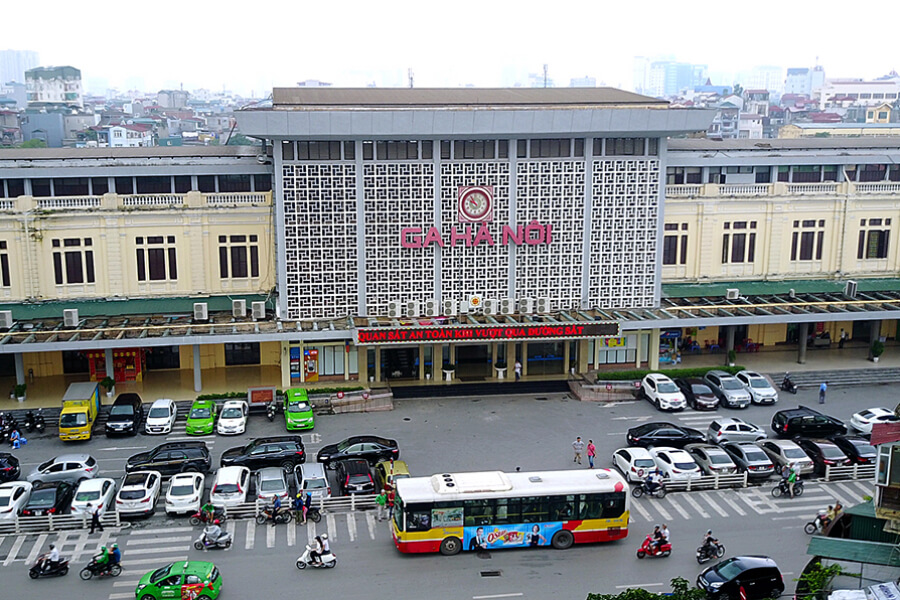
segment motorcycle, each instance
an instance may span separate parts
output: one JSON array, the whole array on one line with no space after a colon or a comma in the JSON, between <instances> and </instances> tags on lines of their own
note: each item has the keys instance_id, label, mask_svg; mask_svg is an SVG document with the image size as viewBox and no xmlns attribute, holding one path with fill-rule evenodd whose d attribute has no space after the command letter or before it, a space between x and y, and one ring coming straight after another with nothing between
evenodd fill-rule
<instances>
[{"instance_id":1,"label":"motorcycle","mask_svg":"<svg viewBox=\"0 0 900 600\"><path fill-rule=\"evenodd\" d=\"M773 496L777 498L783 495L790 496L790 486L787 479L781 479L771 492ZM802 481L798 479L794 484L794 497L798 497L802 495L804 489Z\"/></svg>"},{"instance_id":2,"label":"motorcycle","mask_svg":"<svg viewBox=\"0 0 900 600\"><path fill-rule=\"evenodd\" d=\"M306 549L302 555L296 560L296 565L298 569L303 570L308 566L315 568L333 568L336 564L336 556L332 551L324 552L319 556L318 561L312 561L311 556L313 549L312 545L306 545Z\"/></svg>"},{"instance_id":3,"label":"motorcycle","mask_svg":"<svg viewBox=\"0 0 900 600\"><path fill-rule=\"evenodd\" d=\"M42 568L42 564L47 554L42 554L37 559L34 565L30 568L29 573L30 578L35 579L42 577L50 577L63 576L68 573L68 559L61 557L57 564L46 569Z\"/></svg>"},{"instance_id":4,"label":"motorcycle","mask_svg":"<svg viewBox=\"0 0 900 600\"><path fill-rule=\"evenodd\" d=\"M293 520L293 515L291 509L284 507L280 508L273 518L271 507L266 507L256 517L256 523L261 525L266 523L270 520L276 524L288 523Z\"/></svg>"},{"instance_id":5,"label":"motorcycle","mask_svg":"<svg viewBox=\"0 0 900 600\"><path fill-rule=\"evenodd\" d=\"M702 564L713 558L722 558L725 554L725 547L716 540L710 540L710 544L704 544L697 548L696 557L698 564Z\"/></svg>"},{"instance_id":6,"label":"motorcycle","mask_svg":"<svg viewBox=\"0 0 900 600\"><path fill-rule=\"evenodd\" d=\"M804 527L805 532L810 535L823 532L824 530L830 523L826 516L827 514L825 510L820 510L813 521L807 523Z\"/></svg>"},{"instance_id":7,"label":"motorcycle","mask_svg":"<svg viewBox=\"0 0 900 600\"><path fill-rule=\"evenodd\" d=\"M91 562L82 569L79 574L81 579L86 581L95 576L102 577L108 576L117 577L121 574L122 568L119 563L102 565L97 562L96 559L92 559Z\"/></svg>"},{"instance_id":8,"label":"motorcycle","mask_svg":"<svg viewBox=\"0 0 900 600\"><path fill-rule=\"evenodd\" d=\"M189 523L193 526L197 526L211 522L208 518L206 513L202 511L198 511L189 518ZM218 519L221 525L225 523L226 518L223 507L215 507L213 513L212 521Z\"/></svg>"},{"instance_id":9,"label":"motorcycle","mask_svg":"<svg viewBox=\"0 0 900 600\"><path fill-rule=\"evenodd\" d=\"M267 405L266 414L269 421L274 421L276 413L276 406L274 400Z\"/></svg>"},{"instance_id":10,"label":"motorcycle","mask_svg":"<svg viewBox=\"0 0 900 600\"><path fill-rule=\"evenodd\" d=\"M26 414L23 421L24 427L26 432L30 433L34 431L35 427L35 416L32 410L29 410Z\"/></svg>"},{"instance_id":11,"label":"motorcycle","mask_svg":"<svg viewBox=\"0 0 900 600\"><path fill-rule=\"evenodd\" d=\"M39 433L43 433L46 427L45 419L42 414L42 410L43 409L39 408L35 416L34 420L34 424L35 430Z\"/></svg>"},{"instance_id":12,"label":"motorcycle","mask_svg":"<svg viewBox=\"0 0 900 600\"><path fill-rule=\"evenodd\" d=\"M656 489L652 493L646 481L641 481L640 484L634 487L631 492L634 498L639 498L645 494L657 497L661 499L665 497L666 493L665 485L663 483L659 483Z\"/></svg>"},{"instance_id":13,"label":"motorcycle","mask_svg":"<svg viewBox=\"0 0 900 600\"><path fill-rule=\"evenodd\" d=\"M3 422L2 433L3 437L3 441L9 443L10 438L13 430L21 431L17 421L11 413L7 413L7 414Z\"/></svg>"},{"instance_id":14,"label":"motorcycle","mask_svg":"<svg viewBox=\"0 0 900 600\"><path fill-rule=\"evenodd\" d=\"M797 394L798 389L796 385L792 381L790 378L790 373L786 373L781 383L780 388L782 390L793 394Z\"/></svg>"},{"instance_id":15,"label":"motorcycle","mask_svg":"<svg viewBox=\"0 0 900 600\"><path fill-rule=\"evenodd\" d=\"M653 539L651 535L647 535L647 536L640 548L638 549L636 554L639 559L643 559L645 556L658 557L667 557L671 554L672 546L669 540L655 546L653 544Z\"/></svg>"},{"instance_id":16,"label":"motorcycle","mask_svg":"<svg viewBox=\"0 0 900 600\"><path fill-rule=\"evenodd\" d=\"M201 550L221 548L229 548L232 543L232 535L227 532L223 532L214 540L210 539L206 530L204 530L198 539L193 543L195 550Z\"/></svg>"}]
</instances>

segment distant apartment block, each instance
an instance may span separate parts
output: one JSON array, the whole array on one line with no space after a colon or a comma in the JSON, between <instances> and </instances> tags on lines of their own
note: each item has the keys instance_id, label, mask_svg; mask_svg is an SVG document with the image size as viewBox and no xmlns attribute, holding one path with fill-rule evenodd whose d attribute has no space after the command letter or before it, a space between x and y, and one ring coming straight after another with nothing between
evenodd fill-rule
<instances>
[{"instance_id":1,"label":"distant apartment block","mask_svg":"<svg viewBox=\"0 0 900 600\"><path fill-rule=\"evenodd\" d=\"M81 73L79 69L69 66L59 67L39 67L31 69L25 72L25 81L27 89L28 104L36 104L83 107L83 94Z\"/></svg>"},{"instance_id":2,"label":"distant apartment block","mask_svg":"<svg viewBox=\"0 0 900 600\"><path fill-rule=\"evenodd\" d=\"M820 65L813 68L791 68L787 69L786 77L784 83L784 94L811 97L815 90L820 89L825 83L825 71Z\"/></svg>"},{"instance_id":3,"label":"distant apartment block","mask_svg":"<svg viewBox=\"0 0 900 600\"><path fill-rule=\"evenodd\" d=\"M157 95L157 104L163 108L183 108L187 106L190 95L188 92L181 90L160 90Z\"/></svg>"},{"instance_id":4,"label":"distant apartment block","mask_svg":"<svg viewBox=\"0 0 900 600\"><path fill-rule=\"evenodd\" d=\"M896 78L873 81L865 81L857 79L839 79L827 80L824 85L819 91L817 97L820 109L824 110L834 106L845 106L849 104L857 104L867 106L875 106L885 103L892 103L900 97L900 77Z\"/></svg>"},{"instance_id":5,"label":"distant apartment block","mask_svg":"<svg viewBox=\"0 0 900 600\"><path fill-rule=\"evenodd\" d=\"M25 83L25 72L28 70L38 66L39 62L38 52L23 50L0 50L0 84L11 82Z\"/></svg>"},{"instance_id":6,"label":"distant apartment block","mask_svg":"<svg viewBox=\"0 0 900 600\"><path fill-rule=\"evenodd\" d=\"M103 127L103 131L99 132L99 140L102 146L104 142L110 147L147 147L155 145L152 129L149 125L137 124L120 124Z\"/></svg>"},{"instance_id":7,"label":"distant apartment block","mask_svg":"<svg viewBox=\"0 0 900 600\"><path fill-rule=\"evenodd\" d=\"M791 139L825 137L877 137L900 136L900 123L848 123L839 122L835 123L794 123L786 125L779 130L779 138L787 138Z\"/></svg>"},{"instance_id":8,"label":"distant apartment block","mask_svg":"<svg viewBox=\"0 0 900 600\"><path fill-rule=\"evenodd\" d=\"M596 78L588 76L577 78L571 78L570 81L569 87L597 87L597 83Z\"/></svg>"}]
</instances>

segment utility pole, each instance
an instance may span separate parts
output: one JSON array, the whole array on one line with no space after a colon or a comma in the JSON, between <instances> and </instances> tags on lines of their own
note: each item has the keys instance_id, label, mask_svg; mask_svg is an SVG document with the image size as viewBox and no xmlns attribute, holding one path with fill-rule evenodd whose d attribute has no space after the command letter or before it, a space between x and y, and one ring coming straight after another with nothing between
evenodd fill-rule
<instances>
[{"instance_id":1,"label":"utility pole","mask_svg":"<svg viewBox=\"0 0 900 600\"><path fill-rule=\"evenodd\" d=\"M548 87L548 64L544 64L543 67L543 87L546 88Z\"/></svg>"},{"instance_id":2,"label":"utility pole","mask_svg":"<svg viewBox=\"0 0 900 600\"><path fill-rule=\"evenodd\" d=\"M413 70L410 68L408 68L408 76L409 88L413 88L414 86L414 79Z\"/></svg>"}]
</instances>

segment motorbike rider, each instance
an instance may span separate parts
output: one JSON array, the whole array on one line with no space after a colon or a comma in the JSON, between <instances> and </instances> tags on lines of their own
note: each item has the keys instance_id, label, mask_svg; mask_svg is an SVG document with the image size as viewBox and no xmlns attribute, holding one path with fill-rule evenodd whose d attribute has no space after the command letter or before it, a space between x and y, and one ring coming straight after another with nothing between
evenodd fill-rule
<instances>
[{"instance_id":1,"label":"motorbike rider","mask_svg":"<svg viewBox=\"0 0 900 600\"><path fill-rule=\"evenodd\" d=\"M110 567L119 564L121 560L121 552L119 548L117 543L112 544L112 551L110 555Z\"/></svg>"},{"instance_id":2,"label":"motorbike rider","mask_svg":"<svg viewBox=\"0 0 900 600\"><path fill-rule=\"evenodd\" d=\"M212 503L208 502L200 508L201 517L204 521L209 522L213 522L214 516L215 508Z\"/></svg>"},{"instance_id":3,"label":"motorbike rider","mask_svg":"<svg viewBox=\"0 0 900 600\"><path fill-rule=\"evenodd\" d=\"M323 544L321 536L316 536L314 546L310 553L310 559L312 563L317 564L320 562L320 557L324 550Z\"/></svg>"},{"instance_id":4,"label":"motorbike rider","mask_svg":"<svg viewBox=\"0 0 900 600\"><path fill-rule=\"evenodd\" d=\"M276 517L282 510L282 505L281 498L276 495L273 499L273 503L271 511L271 516L273 523Z\"/></svg>"},{"instance_id":5,"label":"motorbike rider","mask_svg":"<svg viewBox=\"0 0 900 600\"><path fill-rule=\"evenodd\" d=\"M330 546L329 539L327 533L323 533L321 536L322 553L325 554L330 553Z\"/></svg>"},{"instance_id":6,"label":"motorbike rider","mask_svg":"<svg viewBox=\"0 0 900 600\"><path fill-rule=\"evenodd\" d=\"M655 525L654 530L651 535L651 543L650 545L653 553L655 554L663 542L664 538L659 525Z\"/></svg>"},{"instance_id":7,"label":"motorbike rider","mask_svg":"<svg viewBox=\"0 0 900 600\"><path fill-rule=\"evenodd\" d=\"M204 534L208 543L215 544L221 535L222 533L219 519L215 519L212 523L205 528Z\"/></svg>"},{"instance_id":8,"label":"motorbike rider","mask_svg":"<svg viewBox=\"0 0 900 600\"><path fill-rule=\"evenodd\" d=\"M799 470L796 463L791 463L787 479L788 488L791 498L794 498L794 491L796 482L799 480Z\"/></svg>"},{"instance_id":9,"label":"motorbike rider","mask_svg":"<svg viewBox=\"0 0 900 600\"><path fill-rule=\"evenodd\" d=\"M708 555L714 555L715 553L712 547L713 545L718 543L718 539L712 536L712 530L708 530L704 536L703 541L701 547L703 552Z\"/></svg>"},{"instance_id":10,"label":"motorbike rider","mask_svg":"<svg viewBox=\"0 0 900 600\"><path fill-rule=\"evenodd\" d=\"M790 377L790 373L786 372L782 381L781 388L786 391L790 391L795 387Z\"/></svg>"},{"instance_id":11,"label":"motorbike rider","mask_svg":"<svg viewBox=\"0 0 900 600\"><path fill-rule=\"evenodd\" d=\"M659 487L661 485L659 481L659 475L657 469L651 469L649 472L645 481L647 488L649 494L653 494Z\"/></svg>"},{"instance_id":12,"label":"motorbike rider","mask_svg":"<svg viewBox=\"0 0 900 600\"><path fill-rule=\"evenodd\" d=\"M106 545L102 546L101 545L100 554L94 556L94 560L100 569L103 570L108 569L110 557L109 550Z\"/></svg>"},{"instance_id":13,"label":"motorbike rider","mask_svg":"<svg viewBox=\"0 0 900 600\"><path fill-rule=\"evenodd\" d=\"M58 566L60 559L59 551L54 544L49 544L49 553L44 555L41 568L42 571L48 571Z\"/></svg>"},{"instance_id":14,"label":"motorbike rider","mask_svg":"<svg viewBox=\"0 0 900 600\"><path fill-rule=\"evenodd\" d=\"M663 523L660 531L662 535L662 540L661 545L666 543L670 543L670 531L666 523Z\"/></svg>"}]
</instances>

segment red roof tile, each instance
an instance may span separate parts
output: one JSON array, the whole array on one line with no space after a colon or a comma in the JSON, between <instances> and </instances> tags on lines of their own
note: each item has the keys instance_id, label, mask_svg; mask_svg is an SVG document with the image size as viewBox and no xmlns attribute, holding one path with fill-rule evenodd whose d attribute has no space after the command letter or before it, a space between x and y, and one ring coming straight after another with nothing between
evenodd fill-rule
<instances>
[{"instance_id":1,"label":"red roof tile","mask_svg":"<svg viewBox=\"0 0 900 600\"><path fill-rule=\"evenodd\" d=\"M884 443L888 443L900 441L900 422L888 422L884 423L877 423L873 425L870 441L871 445L876 446Z\"/></svg>"}]
</instances>

